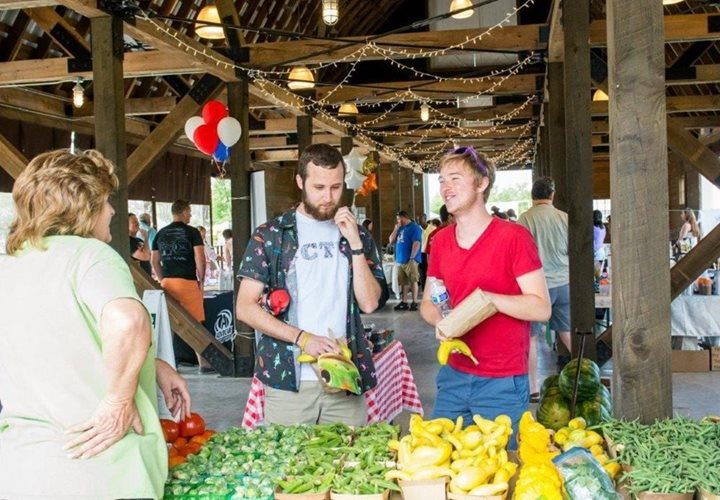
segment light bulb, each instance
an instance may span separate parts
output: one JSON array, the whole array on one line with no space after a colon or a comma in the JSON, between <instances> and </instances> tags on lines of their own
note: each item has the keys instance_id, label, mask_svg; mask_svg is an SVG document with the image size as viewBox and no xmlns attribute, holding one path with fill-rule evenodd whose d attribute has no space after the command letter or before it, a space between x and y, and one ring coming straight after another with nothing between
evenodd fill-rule
<instances>
[{"instance_id":1,"label":"light bulb","mask_svg":"<svg viewBox=\"0 0 720 500\"><path fill-rule=\"evenodd\" d=\"M288 87L292 90L301 90L314 88L315 82L312 72L305 66L294 66L290 72Z\"/></svg>"},{"instance_id":2,"label":"light bulb","mask_svg":"<svg viewBox=\"0 0 720 500\"><path fill-rule=\"evenodd\" d=\"M339 18L339 0L322 0L322 17L325 24L330 26L334 25L338 22Z\"/></svg>"},{"instance_id":3,"label":"light bulb","mask_svg":"<svg viewBox=\"0 0 720 500\"><path fill-rule=\"evenodd\" d=\"M356 105L352 103L346 103L341 105L338 111L338 114L343 115L355 115L359 113L358 109Z\"/></svg>"},{"instance_id":4,"label":"light bulb","mask_svg":"<svg viewBox=\"0 0 720 500\"><path fill-rule=\"evenodd\" d=\"M207 39L222 39L226 37L222 26L203 24L208 23L221 24L221 20L216 6L212 5L207 5L201 9L197 17L195 25L195 32L199 37Z\"/></svg>"},{"instance_id":5,"label":"light bulb","mask_svg":"<svg viewBox=\"0 0 720 500\"><path fill-rule=\"evenodd\" d=\"M83 106L85 99L84 93L84 89L81 83L81 80L78 80L72 90L73 95L72 99L74 107L79 108Z\"/></svg>"},{"instance_id":6,"label":"light bulb","mask_svg":"<svg viewBox=\"0 0 720 500\"><path fill-rule=\"evenodd\" d=\"M601 89L597 89L593 95L592 101L608 101L609 99L608 95Z\"/></svg>"},{"instance_id":7,"label":"light bulb","mask_svg":"<svg viewBox=\"0 0 720 500\"><path fill-rule=\"evenodd\" d=\"M467 8L472 6L472 0L452 0L449 11L451 12L462 9ZM468 18L472 16L474 11L473 9L469 9L458 13L451 15L452 18L459 19L463 19Z\"/></svg>"},{"instance_id":8,"label":"light bulb","mask_svg":"<svg viewBox=\"0 0 720 500\"><path fill-rule=\"evenodd\" d=\"M424 103L423 103L420 108L421 111L420 116L422 121L427 122L429 119L430 113L430 109L428 105Z\"/></svg>"},{"instance_id":9,"label":"light bulb","mask_svg":"<svg viewBox=\"0 0 720 500\"><path fill-rule=\"evenodd\" d=\"M663 0L663 5L671 5L679 3L685 0Z\"/></svg>"}]
</instances>

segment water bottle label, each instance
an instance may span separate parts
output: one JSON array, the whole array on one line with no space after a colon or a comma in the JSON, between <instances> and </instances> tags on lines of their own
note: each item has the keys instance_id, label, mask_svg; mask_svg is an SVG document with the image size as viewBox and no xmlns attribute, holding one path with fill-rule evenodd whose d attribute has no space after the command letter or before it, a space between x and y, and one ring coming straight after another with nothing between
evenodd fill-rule
<instances>
[{"instance_id":1,"label":"water bottle label","mask_svg":"<svg viewBox=\"0 0 720 500\"><path fill-rule=\"evenodd\" d=\"M439 304L448 301L449 297L448 293L446 291L438 295L433 295L431 296L431 300L433 304Z\"/></svg>"}]
</instances>

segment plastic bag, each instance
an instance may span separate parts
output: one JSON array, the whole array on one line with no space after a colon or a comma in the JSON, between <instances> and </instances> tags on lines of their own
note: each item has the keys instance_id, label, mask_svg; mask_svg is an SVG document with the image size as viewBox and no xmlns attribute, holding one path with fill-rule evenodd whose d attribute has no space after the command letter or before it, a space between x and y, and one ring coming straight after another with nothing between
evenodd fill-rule
<instances>
[{"instance_id":1,"label":"plastic bag","mask_svg":"<svg viewBox=\"0 0 720 500\"><path fill-rule=\"evenodd\" d=\"M554 464L564 481L564 487L570 500L618 500L622 498L614 489L612 481L606 472L587 449L575 447L552 459Z\"/></svg>"}]
</instances>

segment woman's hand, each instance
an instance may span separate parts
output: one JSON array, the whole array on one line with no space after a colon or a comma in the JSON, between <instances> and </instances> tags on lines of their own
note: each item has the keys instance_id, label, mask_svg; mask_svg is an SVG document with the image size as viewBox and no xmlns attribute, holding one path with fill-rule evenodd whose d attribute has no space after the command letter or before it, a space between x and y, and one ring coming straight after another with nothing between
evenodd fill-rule
<instances>
[{"instance_id":1,"label":"woman's hand","mask_svg":"<svg viewBox=\"0 0 720 500\"><path fill-rule=\"evenodd\" d=\"M160 359L156 359L156 374L157 382L163 394L167 406L172 415L180 420L190 415L191 409L191 400L185 379L174 369L167 363Z\"/></svg>"},{"instance_id":2,"label":"woman's hand","mask_svg":"<svg viewBox=\"0 0 720 500\"><path fill-rule=\"evenodd\" d=\"M90 419L84 423L68 429L66 433L83 433L66 444L63 449L69 452L68 457L74 459L78 458L85 459L90 458L104 451L123 438L131 427L139 434L143 435L143 429L139 413L133 399L122 400L115 400L106 396L100 403Z\"/></svg>"}]
</instances>

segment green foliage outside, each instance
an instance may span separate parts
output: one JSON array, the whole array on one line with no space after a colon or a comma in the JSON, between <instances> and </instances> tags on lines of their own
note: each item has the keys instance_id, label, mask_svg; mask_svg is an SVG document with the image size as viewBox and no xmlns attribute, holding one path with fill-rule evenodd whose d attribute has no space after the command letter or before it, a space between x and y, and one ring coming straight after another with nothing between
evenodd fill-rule
<instances>
[{"instance_id":1,"label":"green foliage outside","mask_svg":"<svg viewBox=\"0 0 720 500\"><path fill-rule=\"evenodd\" d=\"M211 199L213 219L213 224L214 228L223 228L230 227L231 223L231 200L230 179L220 179L212 177L211 182ZM215 237L215 241L223 241L217 237L221 231L214 231L218 233Z\"/></svg>"},{"instance_id":2,"label":"green foliage outside","mask_svg":"<svg viewBox=\"0 0 720 500\"><path fill-rule=\"evenodd\" d=\"M518 207L514 209L518 215L531 207L531 195L530 197L531 186L526 183L521 183L499 189L493 188L490 198L487 204L489 208L494 204L499 206L503 210L510 208L514 204ZM439 193L431 197L430 206L430 212L438 214L441 206L443 205L443 201Z\"/></svg>"}]
</instances>

